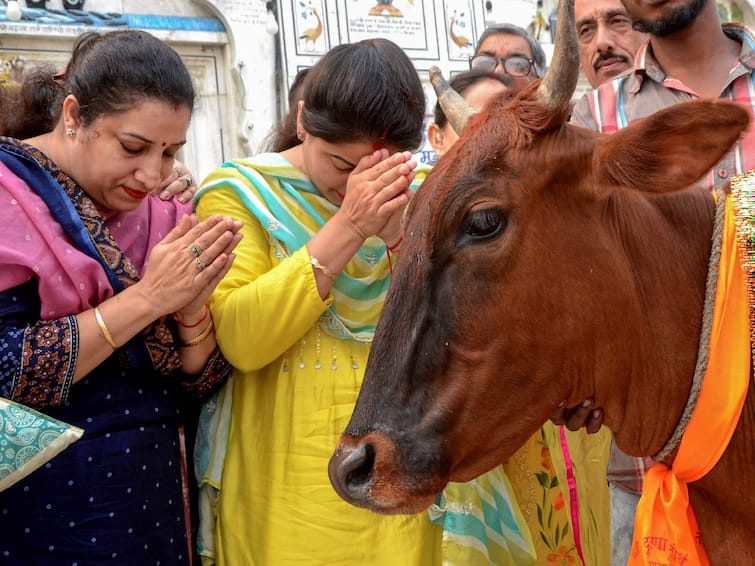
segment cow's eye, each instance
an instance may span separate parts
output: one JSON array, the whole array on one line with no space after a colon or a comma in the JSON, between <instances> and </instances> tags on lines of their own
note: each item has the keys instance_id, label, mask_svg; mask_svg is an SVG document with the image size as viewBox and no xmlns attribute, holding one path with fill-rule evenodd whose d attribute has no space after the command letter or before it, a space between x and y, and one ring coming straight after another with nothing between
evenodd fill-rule
<instances>
[{"instance_id":1,"label":"cow's eye","mask_svg":"<svg viewBox=\"0 0 755 566\"><path fill-rule=\"evenodd\" d=\"M465 236L478 240L484 240L494 237L503 231L507 222L506 214L502 210L495 208L488 208L472 211L466 218L464 224L464 232Z\"/></svg>"}]
</instances>

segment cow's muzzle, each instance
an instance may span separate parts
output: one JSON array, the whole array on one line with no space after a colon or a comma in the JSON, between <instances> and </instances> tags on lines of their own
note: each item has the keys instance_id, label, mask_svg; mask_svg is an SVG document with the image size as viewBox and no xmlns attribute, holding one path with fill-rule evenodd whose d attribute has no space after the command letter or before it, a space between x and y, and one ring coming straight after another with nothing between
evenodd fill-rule
<instances>
[{"instance_id":1,"label":"cow's muzzle","mask_svg":"<svg viewBox=\"0 0 755 566\"><path fill-rule=\"evenodd\" d=\"M395 445L386 435L372 432L360 437L344 434L341 438L329 464L329 478L336 492L346 501L353 505L384 514L410 514L422 511L431 505L437 494L443 489L448 480L435 477L421 478L403 466Z\"/></svg>"}]
</instances>

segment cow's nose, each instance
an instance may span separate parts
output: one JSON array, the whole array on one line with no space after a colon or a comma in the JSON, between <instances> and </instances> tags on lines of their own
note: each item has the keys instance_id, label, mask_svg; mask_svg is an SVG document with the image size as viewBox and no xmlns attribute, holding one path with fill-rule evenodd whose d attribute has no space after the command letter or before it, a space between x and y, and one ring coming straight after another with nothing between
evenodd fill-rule
<instances>
[{"instance_id":1,"label":"cow's nose","mask_svg":"<svg viewBox=\"0 0 755 566\"><path fill-rule=\"evenodd\" d=\"M368 506L370 502L370 489L373 479L373 469L375 461L375 449L370 443L360 443L352 446L341 445L334 454L329 464L329 477L337 493L346 500L355 505L363 507Z\"/></svg>"}]
</instances>

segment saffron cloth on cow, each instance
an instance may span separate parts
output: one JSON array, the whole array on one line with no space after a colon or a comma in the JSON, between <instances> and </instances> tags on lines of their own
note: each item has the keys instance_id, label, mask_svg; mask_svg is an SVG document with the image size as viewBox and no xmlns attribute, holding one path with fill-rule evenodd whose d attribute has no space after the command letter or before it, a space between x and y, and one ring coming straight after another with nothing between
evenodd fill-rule
<instances>
[{"instance_id":1,"label":"saffron cloth on cow","mask_svg":"<svg viewBox=\"0 0 755 566\"><path fill-rule=\"evenodd\" d=\"M747 286L737 247L736 221L732 197L720 195L718 206L726 206L712 322L709 336L708 361L699 398L672 465L657 463L647 472L642 496L637 509L633 541L628 566L662 564L709 565L694 512L690 504L687 484L701 478L713 468L725 450L737 425L749 385L750 347Z\"/></svg>"}]
</instances>

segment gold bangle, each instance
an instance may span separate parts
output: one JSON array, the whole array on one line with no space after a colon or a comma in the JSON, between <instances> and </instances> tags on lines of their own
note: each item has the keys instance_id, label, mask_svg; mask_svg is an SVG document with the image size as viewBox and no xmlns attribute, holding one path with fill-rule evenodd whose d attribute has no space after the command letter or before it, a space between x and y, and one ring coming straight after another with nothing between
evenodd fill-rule
<instances>
[{"instance_id":1,"label":"gold bangle","mask_svg":"<svg viewBox=\"0 0 755 566\"><path fill-rule=\"evenodd\" d=\"M335 282L336 276L328 267L324 265L316 258L312 256L310 263L315 269L319 270L326 276Z\"/></svg>"},{"instance_id":2,"label":"gold bangle","mask_svg":"<svg viewBox=\"0 0 755 566\"><path fill-rule=\"evenodd\" d=\"M100 329L102 334L106 340L113 350L116 350L118 347L115 342L104 321L98 307L94 307L94 314L98 325Z\"/></svg>"},{"instance_id":3,"label":"gold bangle","mask_svg":"<svg viewBox=\"0 0 755 566\"><path fill-rule=\"evenodd\" d=\"M191 347L195 346L199 344L208 338L212 332L214 327L211 319L209 323L206 327L199 335L189 340L185 340L181 341L181 346L186 347Z\"/></svg>"}]
</instances>

